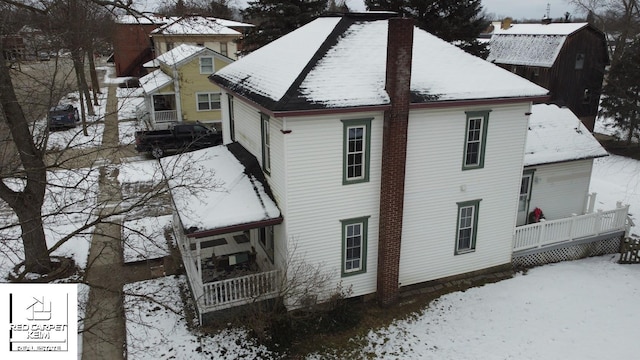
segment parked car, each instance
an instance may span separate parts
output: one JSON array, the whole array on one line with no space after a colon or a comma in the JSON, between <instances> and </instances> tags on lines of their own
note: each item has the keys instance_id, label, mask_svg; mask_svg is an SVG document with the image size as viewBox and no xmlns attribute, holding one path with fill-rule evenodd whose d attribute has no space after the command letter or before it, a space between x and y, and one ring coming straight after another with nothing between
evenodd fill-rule
<instances>
[{"instance_id":1,"label":"parked car","mask_svg":"<svg viewBox=\"0 0 640 360\"><path fill-rule=\"evenodd\" d=\"M50 54L47 52L39 52L38 55L38 60L41 61L49 61L50 59Z\"/></svg>"},{"instance_id":2,"label":"parked car","mask_svg":"<svg viewBox=\"0 0 640 360\"><path fill-rule=\"evenodd\" d=\"M68 104L62 104L50 108L48 115L48 126L49 130L52 130L76 127L80 119L79 113L76 107L72 105Z\"/></svg>"},{"instance_id":3,"label":"parked car","mask_svg":"<svg viewBox=\"0 0 640 360\"><path fill-rule=\"evenodd\" d=\"M163 156L168 152L173 152L194 150L218 145L222 144L222 134L213 128L210 128L199 122L194 124L177 124L166 130L159 130L139 131L135 133L136 149L139 152L145 152L149 153L155 158L159 158Z\"/></svg>"}]
</instances>

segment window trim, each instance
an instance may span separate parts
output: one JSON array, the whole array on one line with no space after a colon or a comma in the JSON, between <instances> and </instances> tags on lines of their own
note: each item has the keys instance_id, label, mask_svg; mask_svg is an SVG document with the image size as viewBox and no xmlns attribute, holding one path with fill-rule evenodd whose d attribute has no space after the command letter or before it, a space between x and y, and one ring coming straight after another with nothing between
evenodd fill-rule
<instances>
[{"instance_id":1,"label":"window trim","mask_svg":"<svg viewBox=\"0 0 640 360\"><path fill-rule=\"evenodd\" d=\"M270 139L270 119L269 115L260 112L261 130L261 142L262 164L262 168L265 173L269 175L271 170L270 152L271 148ZM264 134L266 129L266 135Z\"/></svg>"},{"instance_id":2,"label":"window trim","mask_svg":"<svg viewBox=\"0 0 640 360\"><path fill-rule=\"evenodd\" d=\"M488 129L489 117L490 110L486 110L482 111L466 111L466 119L462 165L462 170L467 170L484 168L484 164ZM469 128L471 120L481 119L481 128L479 152L477 164L467 164L467 155L469 140Z\"/></svg>"},{"instance_id":3,"label":"window trim","mask_svg":"<svg viewBox=\"0 0 640 360\"><path fill-rule=\"evenodd\" d=\"M199 68L200 74L211 74L215 73L215 60L213 56L203 56L199 57ZM205 59L211 59L211 72L205 71L203 71L203 67L202 60Z\"/></svg>"},{"instance_id":4,"label":"window trim","mask_svg":"<svg viewBox=\"0 0 640 360\"><path fill-rule=\"evenodd\" d=\"M476 246L478 226L478 221L479 205L482 199L474 200L456 203L458 207L456 219L456 223L455 248L454 255L457 255L475 252ZM460 249L460 227L461 213L462 209L472 207L473 209L472 221L473 221L471 228L472 230L470 248Z\"/></svg>"},{"instance_id":5,"label":"window trim","mask_svg":"<svg viewBox=\"0 0 640 360\"><path fill-rule=\"evenodd\" d=\"M222 106L221 101L221 93L219 92L197 92L195 93L196 103L196 109L198 112L213 111L220 111ZM209 101L208 99L209 109L200 109L200 105L199 96L202 95L207 95L209 99ZM211 95L218 95L218 107L216 108L211 107L212 102L211 99Z\"/></svg>"},{"instance_id":6,"label":"window trim","mask_svg":"<svg viewBox=\"0 0 640 360\"><path fill-rule=\"evenodd\" d=\"M367 216L363 217L353 218L340 220L342 232L341 244L342 242L341 271L341 277L345 277L359 274L366 273L367 246L368 228L368 220L371 216ZM361 235L360 258L360 268L355 270L351 269L347 271L346 267L346 260L347 262L346 253L347 249L346 242L346 228L351 225L355 225L357 224L361 224Z\"/></svg>"},{"instance_id":7,"label":"window trim","mask_svg":"<svg viewBox=\"0 0 640 360\"><path fill-rule=\"evenodd\" d=\"M358 183L369 182L370 160L371 134L371 125L373 118L366 118L362 119L358 119L340 120L343 124L343 137L342 141L343 145L343 157L342 161L343 177L343 185L356 184ZM358 178L348 179L348 133L350 128L354 128L356 127L364 127L365 134L363 139L365 143L363 151L364 155L362 176Z\"/></svg>"}]
</instances>

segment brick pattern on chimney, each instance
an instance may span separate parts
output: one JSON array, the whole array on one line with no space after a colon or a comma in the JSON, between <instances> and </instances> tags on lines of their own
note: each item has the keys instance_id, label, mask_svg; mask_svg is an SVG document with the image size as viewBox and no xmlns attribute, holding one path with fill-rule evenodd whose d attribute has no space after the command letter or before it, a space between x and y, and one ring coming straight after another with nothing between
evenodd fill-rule
<instances>
[{"instance_id":1,"label":"brick pattern on chimney","mask_svg":"<svg viewBox=\"0 0 640 360\"><path fill-rule=\"evenodd\" d=\"M386 89L391 101L391 108L385 112L383 135L382 168L380 198L380 216L377 285L378 300L384 305L390 305L397 301L402 228L408 120L410 99L410 83L414 25L412 19L402 18L393 18L389 20L387 54Z\"/></svg>"}]
</instances>

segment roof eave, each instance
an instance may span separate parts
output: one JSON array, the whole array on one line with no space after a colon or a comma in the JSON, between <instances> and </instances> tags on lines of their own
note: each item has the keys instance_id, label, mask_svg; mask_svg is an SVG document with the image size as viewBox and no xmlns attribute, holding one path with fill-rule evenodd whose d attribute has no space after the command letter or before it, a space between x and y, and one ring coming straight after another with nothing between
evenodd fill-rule
<instances>
[{"instance_id":1,"label":"roof eave","mask_svg":"<svg viewBox=\"0 0 640 360\"><path fill-rule=\"evenodd\" d=\"M562 160L553 161L528 164L525 163L524 167L531 167L544 165L548 165L564 163L576 161L600 158L609 156L608 152L605 154L598 155L592 156L588 156L577 158Z\"/></svg>"},{"instance_id":2,"label":"roof eave","mask_svg":"<svg viewBox=\"0 0 640 360\"><path fill-rule=\"evenodd\" d=\"M218 228L199 231L194 232L186 234L185 235L190 238L199 238L218 235L230 233L235 232L243 231L275 225L280 225L283 221L283 216L278 216L280 217L274 218L240 224L232 225Z\"/></svg>"},{"instance_id":3,"label":"roof eave","mask_svg":"<svg viewBox=\"0 0 640 360\"><path fill-rule=\"evenodd\" d=\"M429 108L440 108L454 106L473 106L493 104L510 104L528 101L535 103L540 103L548 101L551 95L540 95L526 96L503 98L466 99L456 100L433 101L422 103L414 103L410 104L410 108L414 109Z\"/></svg>"}]
</instances>

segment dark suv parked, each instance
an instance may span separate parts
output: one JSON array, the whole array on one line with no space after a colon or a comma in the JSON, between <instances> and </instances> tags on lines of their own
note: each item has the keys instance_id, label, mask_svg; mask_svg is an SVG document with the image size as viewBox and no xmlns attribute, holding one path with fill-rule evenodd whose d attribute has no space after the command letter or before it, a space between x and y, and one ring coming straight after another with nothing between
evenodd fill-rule
<instances>
[{"instance_id":1,"label":"dark suv parked","mask_svg":"<svg viewBox=\"0 0 640 360\"><path fill-rule=\"evenodd\" d=\"M66 104L64 105L58 105L53 107L49 110L48 119L48 126L50 130L53 130L63 128L70 128L75 127L80 120L79 113L77 109L72 105Z\"/></svg>"}]
</instances>

